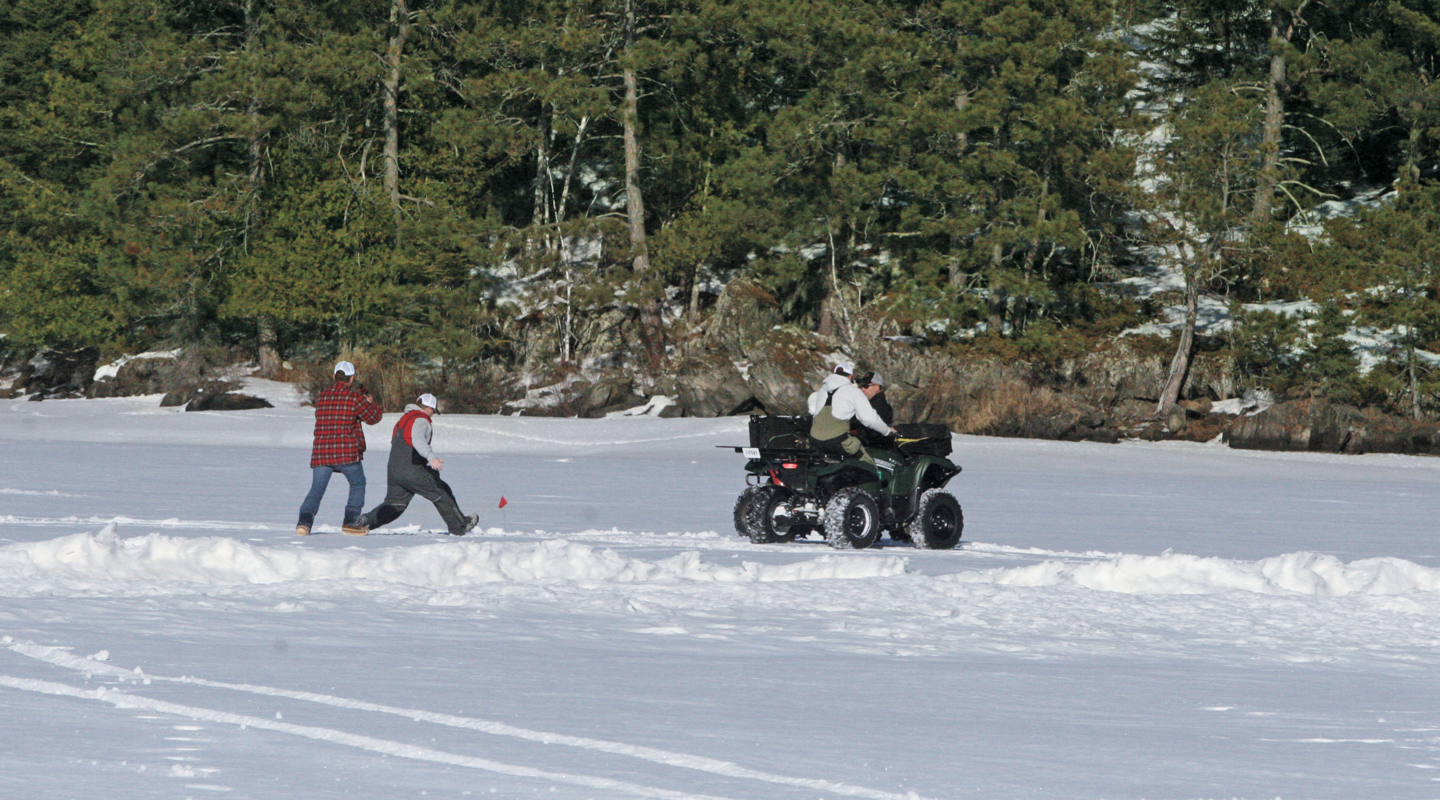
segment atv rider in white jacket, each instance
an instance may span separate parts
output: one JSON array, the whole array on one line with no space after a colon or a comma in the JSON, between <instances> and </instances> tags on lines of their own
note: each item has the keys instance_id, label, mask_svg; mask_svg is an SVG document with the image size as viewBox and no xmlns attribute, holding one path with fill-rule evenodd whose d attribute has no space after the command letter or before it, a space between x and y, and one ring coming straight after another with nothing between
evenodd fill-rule
<instances>
[{"instance_id":1,"label":"atv rider in white jacket","mask_svg":"<svg viewBox=\"0 0 1440 800\"><path fill-rule=\"evenodd\" d=\"M859 439L850 433L850 423L854 420L884 436L895 435L896 430L885 423L870 404L870 398L879 393L881 385L867 382L865 386L849 383L845 383L827 393L819 410L815 413L810 434L813 443L822 450L853 456L873 465L873 460L863 448Z\"/></svg>"},{"instance_id":2,"label":"atv rider in white jacket","mask_svg":"<svg viewBox=\"0 0 1440 800\"><path fill-rule=\"evenodd\" d=\"M853 366L847 363L843 363L836 366L833 372L825 377L819 389L810 395L807 400L808 412L812 417L819 413L831 393L840 387L851 383L854 370Z\"/></svg>"}]
</instances>

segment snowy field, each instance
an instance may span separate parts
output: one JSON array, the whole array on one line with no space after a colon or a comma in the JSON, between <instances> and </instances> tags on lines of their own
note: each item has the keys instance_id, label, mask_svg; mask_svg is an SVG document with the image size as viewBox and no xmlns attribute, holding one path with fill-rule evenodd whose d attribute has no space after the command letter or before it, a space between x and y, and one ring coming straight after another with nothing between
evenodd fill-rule
<instances>
[{"instance_id":1,"label":"snowy field","mask_svg":"<svg viewBox=\"0 0 1440 800\"><path fill-rule=\"evenodd\" d=\"M1116 446L957 437L955 459L966 470L950 483L967 515L962 549L929 553L892 543L861 553L834 553L820 540L757 547L730 532L731 503L743 486L742 457L715 445L746 443L744 420L437 417L435 444L464 509L481 513L481 531L461 539L441 535L440 517L421 499L392 527L363 538L338 534L346 483L335 475L312 537L293 536L296 511L307 488L311 412L290 401L267 411L190 413L158 408L156 398L0 403L0 798L88 800L147 798L875 798L1440 798L1440 459L1240 452L1205 445L1128 443ZM390 416L370 433L368 509L382 498Z\"/></svg>"}]
</instances>

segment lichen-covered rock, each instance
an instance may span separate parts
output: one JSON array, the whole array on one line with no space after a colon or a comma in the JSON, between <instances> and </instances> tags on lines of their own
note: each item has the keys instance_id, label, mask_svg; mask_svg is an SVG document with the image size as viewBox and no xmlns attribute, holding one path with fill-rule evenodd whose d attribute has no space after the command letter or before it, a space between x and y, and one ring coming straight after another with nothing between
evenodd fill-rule
<instances>
[{"instance_id":1,"label":"lichen-covered rock","mask_svg":"<svg viewBox=\"0 0 1440 800\"><path fill-rule=\"evenodd\" d=\"M84 396L92 383L99 355L98 349L92 347L72 350L57 350L47 349L39 351L22 366L14 385L21 393L31 395L31 399L47 399L76 398Z\"/></svg>"},{"instance_id":2,"label":"lichen-covered rock","mask_svg":"<svg viewBox=\"0 0 1440 800\"><path fill-rule=\"evenodd\" d=\"M113 375L100 374L90 387L88 395L97 398L138 396L163 393L177 370L178 358L171 354L144 354L137 357L128 357L114 370Z\"/></svg>"},{"instance_id":3,"label":"lichen-covered rock","mask_svg":"<svg viewBox=\"0 0 1440 800\"><path fill-rule=\"evenodd\" d=\"M1358 429L1346 444L1344 452L1353 454L1374 453L1385 453L1431 455L1440 455L1440 424L1415 421L1403 418L1367 413L1364 425Z\"/></svg>"},{"instance_id":4,"label":"lichen-covered rock","mask_svg":"<svg viewBox=\"0 0 1440 800\"><path fill-rule=\"evenodd\" d=\"M703 340L705 349L721 349L735 360L756 360L763 342L782 324L783 320L777 299L757 283L747 278L737 278L729 283L721 293L706 325Z\"/></svg>"},{"instance_id":5,"label":"lichen-covered rock","mask_svg":"<svg viewBox=\"0 0 1440 800\"><path fill-rule=\"evenodd\" d=\"M219 393L200 393L186 405L186 411L221 411L248 410L274 407L271 403L264 399L236 392L223 392Z\"/></svg>"},{"instance_id":6,"label":"lichen-covered rock","mask_svg":"<svg viewBox=\"0 0 1440 800\"><path fill-rule=\"evenodd\" d=\"M1358 409L1330 404L1322 400L1303 400L1273 405L1260 413L1236 419L1225 432L1225 440L1229 446L1240 449L1287 451L1344 452L1357 433L1365 428L1365 417Z\"/></svg>"},{"instance_id":7,"label":"lichen-covered rock","mask_svg":"<svg viewBox=\"0 0 1440 800\"><path fill-rule=\"evenodd\" d=\"M704 417L724 416L743 412L755 406L756 401L747 383L734 363L726 354L713 352L682 361L675 377L680 402L685 416Z\"/></svg>"},{"instance_id":8,"label":"lichen-covered rock","mask_svg":"<svg viewBox=\"0 0 1440 800\"><path fill-rule=\"evenodd\" d=\"M826 355L832 342L815 334L788 328L782 328L771 332L747 348L750 358L746 379L753 396L769 413L787 415L807 413L807 398L832 369Z\"/></svg>"}]
</instances>

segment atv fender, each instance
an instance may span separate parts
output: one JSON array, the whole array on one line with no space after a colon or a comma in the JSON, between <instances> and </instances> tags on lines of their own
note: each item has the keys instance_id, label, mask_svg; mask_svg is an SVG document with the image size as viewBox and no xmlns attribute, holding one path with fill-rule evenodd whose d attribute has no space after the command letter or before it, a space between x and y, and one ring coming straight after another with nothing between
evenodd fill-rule
<instances>
[{"instance_id":1,"label":"atv fender","mask_svg":"<svg viewBox=\"0 0 1440 800\"><path fill-rule=\"evenodd\" d=\"M895 520L902 526L908 523L914 516L919 504L919 497L928 489L945 487L948 481L962 470L959 466L934 458L928 457L919 460L912 471L902 477L898 472L890 507Z\"/></svg>"}]
</instances>

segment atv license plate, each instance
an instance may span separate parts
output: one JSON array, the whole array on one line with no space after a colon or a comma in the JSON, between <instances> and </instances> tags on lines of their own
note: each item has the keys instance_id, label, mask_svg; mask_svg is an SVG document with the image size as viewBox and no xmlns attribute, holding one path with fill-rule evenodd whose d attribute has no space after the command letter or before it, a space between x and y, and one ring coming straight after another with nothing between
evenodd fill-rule
<instances>
[{"instance_id":1,"label":"atv license plate","mask_svg":"<svg viewBox=\"0 0 1440 800\"><path fill-rule=\"evenodd\" d=\"M753 447L742 448L742 454L746 457L752 459L758 459L761 457L759 448Z\"/></svg>"}]
</instances>

